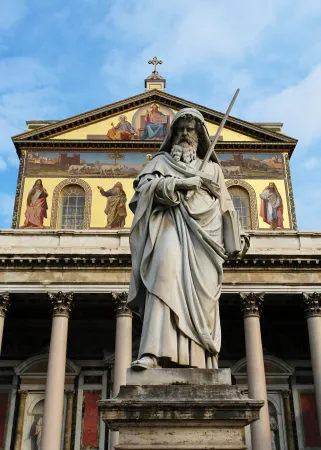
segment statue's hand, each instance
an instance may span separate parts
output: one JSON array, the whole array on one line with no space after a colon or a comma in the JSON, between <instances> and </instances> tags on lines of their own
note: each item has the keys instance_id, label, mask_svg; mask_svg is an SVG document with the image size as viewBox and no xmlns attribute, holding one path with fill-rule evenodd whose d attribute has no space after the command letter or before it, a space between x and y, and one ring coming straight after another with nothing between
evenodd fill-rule
<instances>
[{"instance_id":1,"label":"statue's hand","mask_svg":"<svg viewBox=\"0 0 321 450\"><path fill-rule=\"evenodd\" d=\"M184 179L181 179L176 182L176 190L185 190L189 191L190 190L194 191L200 189L201 185L202 185L202 181L201 177L197 176L188 178Z\"/></svg>"}]
</instances>

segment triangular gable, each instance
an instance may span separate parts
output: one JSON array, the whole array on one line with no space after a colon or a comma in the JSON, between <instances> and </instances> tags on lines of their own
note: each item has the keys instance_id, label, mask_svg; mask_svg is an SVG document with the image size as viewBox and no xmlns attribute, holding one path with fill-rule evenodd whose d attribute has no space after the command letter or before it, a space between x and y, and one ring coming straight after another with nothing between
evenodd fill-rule
<instances>
[{"instance_id":1,"label":"triangular gable","mask_svg":"<svg viewBox=\"0 0 321 450\"><path fill-rule=\"evenodd\" d=\"M13 137L13 141L17 144L21 141L32 140L32 141L54 139L62 140L85 139L91 136L97 136L102 135L101 131L103 128L103 133L107 134L112 121L117 118L122 114L133 116L140 108L148 106L153 103L157 103L161 107L170 110L174 113L185 107L193 107L202 112L209 127L210 135L214 134L224 114L197 104L193 103L164 92L153 90L144 93L73 117L52 123L34 130L28 131ZM223 133L223 139L227 141L252 141L295 144L297 141L290 137L265 129L258 125L243 121L234 117L230 117L227 121ZM79 135L79 130L83 131ZM137 123L139 126L139 119Z\"/></svg>"}]
</instances>

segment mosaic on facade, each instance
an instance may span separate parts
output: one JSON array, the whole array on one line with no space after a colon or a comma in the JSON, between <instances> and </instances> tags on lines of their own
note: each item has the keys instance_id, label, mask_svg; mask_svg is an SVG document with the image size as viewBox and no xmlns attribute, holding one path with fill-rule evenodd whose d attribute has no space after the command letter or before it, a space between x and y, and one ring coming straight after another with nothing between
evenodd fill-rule
<instances>
[{"instance_id":1,"label":"mosaic on facade","mask_svg":"<svg viewBox=\"0 0 321 450\"><path fill-rule=\"evenodd\" d=\"M87 139L98 138L101 140L105 139L108 140L163 140L166 135L174 116L174 112L168 107L153 102L151 105L144 106L138 109L134 114L131 121L126 113L121 115L110 123L110 128L106 130L106 135L87 135Z\"/></svg>"},{"instance_id":2,"label":"mosaic on facade","mask_svg":"<svg viewBox=\"0 0 321 450\"><path fill-rule=\"evenodd\" d=\"M227 178L233 178L237 177L248 178L263 178L268 176L272 178L284 178L284 169L283 156L280 154L270 154L248 153L241 153L217 153L220 160L224 175Z\"/></svg>"},{"instance_id":3,"label":"mosaic on facade","mask_svg":"<svg viewBox=\"0 0 321 450\"><path fill-rule=\"evenodd\" d=\"M26 176L38 176L40 172L42 177L51 176L72 176L113 178L117 177L128 178L135 178L151 158L153 155L146 153L132 153L117 151L104 153L100 152L28 152L26 168ZM284 178L284 169L283 156L278 154L238 153L233 154L229 153L218 153L223 171L226 178L264 178L268 177L273 178Z\"/></svg>"},{"instance_id":4,"label":"mosaic on facade","mask_svg":"<svg viewBox=\"0 0 321 450\"><path fill-rule=\"evenodd\" d=\"M270 182L265 188L259 196L261 200L260 215L265 223L269 224L271 229L284 228L283 221L284 223L283 208L283 201L281 196L274 182Z\"/></svg>"},{"instance_id":5,"label":"mosaic on facade","mask_svg":"<svg viewBox=\"0 0 321 450\"><path fill-rule=\"evenodd\" d=\"M112 188L106 190L101 186L97 186L98 189L103 197L106 197L106 206L104 212L107 217L106 229L111 229L124 228L126 223L127 211L126 206L127 200L127 196L125 191L124 191L122 183L119 181L114 184Z\"/></svg>"},{"instance_id":6,"label":"mosaic on facade","mask_svg":"<svg viewBox=\"0 0 321 450\"><path fill-rule=\"evenodd\" d=\"M40 172L43 177L49 176L54 177L65 177L72 176L114 178L118 177L127 178L135 178L141 171L153 155L142 153L128 153L115 151L106 153L98 152L75 153L67 152L32 152L28 153L26 168L26 176L38 176Z\"/></svg>"},{"instance_id":7,"label":"mosaic on facade","mask_svg":"<svg viewBox=\"0 0 321 450\"><path fill-rule=\"evenodd\" d=\"M48 207L47 202L48 193L44 187L41 179L35 180L35 182L27 197L27 202L25 212L25 220L23 228L44 228L44 219L47 218L47 211Z\"/></svg>"}]
</instances>

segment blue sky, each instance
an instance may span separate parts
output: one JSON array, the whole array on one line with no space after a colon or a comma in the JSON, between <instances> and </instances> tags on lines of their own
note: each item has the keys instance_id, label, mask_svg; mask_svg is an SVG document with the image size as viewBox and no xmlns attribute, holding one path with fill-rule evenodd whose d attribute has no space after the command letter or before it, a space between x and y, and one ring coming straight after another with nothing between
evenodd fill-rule
<instances>
[{"instance_id":1,"label":"blue sky","mask_svg":"<svg viewBox=\"0 0 321 450\"><path fill-rule=\"evenodd\" d=\"M143 79L152 71L146 61L156 55L164 61L158 70L167 80L167 92L221 111L225 110L236 88L242 89L232 114L248 121L279 121L284 123L284 132L300 140L291 162L291 168L299 229L308 230L321 229L321 73L321 0L196 0L154 1L146 0L68 0L4 0L1 6L0 31L0 227L10 227L18 163L11 137L25 129L25 121L33 119L61 119L143 92Z\"/></svg>"}]
</instances>

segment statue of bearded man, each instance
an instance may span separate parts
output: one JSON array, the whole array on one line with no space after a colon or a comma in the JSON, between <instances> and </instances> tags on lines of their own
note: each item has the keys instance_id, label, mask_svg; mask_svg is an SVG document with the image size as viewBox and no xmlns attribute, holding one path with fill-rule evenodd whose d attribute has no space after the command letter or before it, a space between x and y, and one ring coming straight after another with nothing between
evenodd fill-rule
<instances>
[{"instance_id":1,"label":"statue of bearded man","mask_svg":"<svg viewBox=\"0 0 321 450\"><path fill-rule=\"evenodd\" d=\"M240 238L238 217L227 189L219 162L214 151L205 169L206 174L212 177L214 189L203 183L197 172L210 144L209 134L202 114L193 108L184 108L176 115L160 150L149 162L134 182L135 194L129 206L135 214L130 235L130 243L132 258L132 272L127 305L132 309L138 309L143 319L143 324L138 359L131 364L133 369L143 369L176 366L206 368L217 368L221 342L219 307L224 261L231 254L246 253L248 241ZM194 195L185 195L192 190Z\"/></svg>"}]
</instances>

